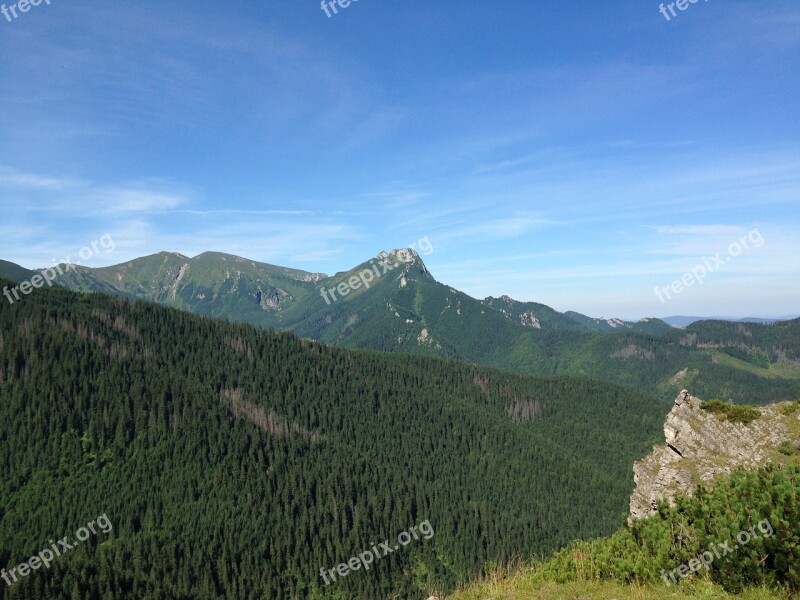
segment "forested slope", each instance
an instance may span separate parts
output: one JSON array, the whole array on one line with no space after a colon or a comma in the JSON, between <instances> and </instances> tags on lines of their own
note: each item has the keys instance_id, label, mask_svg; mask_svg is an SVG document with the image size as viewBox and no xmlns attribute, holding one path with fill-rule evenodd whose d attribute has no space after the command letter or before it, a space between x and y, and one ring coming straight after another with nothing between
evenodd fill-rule
<instances>
[{"instance_id":1,"label":"forested slope","mask_svg":"<svg viewBox=\"0 0 800 600\"><path fill-rule=\"evenodd\" d=\"M656 442L668 404L615 386L570 378L526 378L440 359L339 349L244 325L224 323L151 304L53 289L39 289L12 306L0 303L0 440L2 444L0 490L0 566L12 567L103 513L115 526L108 535L98 535L2 591L3 598L215 598L246 599L307 597L374 600L389 597L416 598L479 574L487 562L547 552L577 538L610 533L621 523L632 486L630 466ZM427 519L435 533L328 587L319 573Z\"/></svg>"}]
</instances>

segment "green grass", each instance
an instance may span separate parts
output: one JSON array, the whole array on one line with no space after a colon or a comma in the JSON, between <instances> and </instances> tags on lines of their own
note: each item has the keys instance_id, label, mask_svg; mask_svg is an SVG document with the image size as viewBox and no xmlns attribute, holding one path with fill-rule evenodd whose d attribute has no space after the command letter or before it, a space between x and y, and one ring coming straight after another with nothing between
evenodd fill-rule
<instances>
[{"instance_id":1,"label":"green grass","mask_svg":"<svg viewBox=\"0 0 800 600\"><path fill-rule=\"evenodd\" d=\"M735 423L749 424L758 419L761 415L758 410L750 406L729 404L718 400L709 400L701 403L701 409L716 415L721 420L726 420Z\"/></svg>"},{"instance_id":2,"label":"green grass","mask_svg":"<svg viewBox=\"0 0 800 600\"><path fill-rule=\"evenodd\" d=\"M769 372L774 374L774 376L792 379L800 379L800 365L794 364L781 363L779 364L770 364Z\"/></svg>"},{"instance_id":3,"label":"green grass","mask_svg":"<svg viewBox=\"0 0 800 600\"><path fill-rule=\"evenodd\" d=\"M784 406L780 409L782 414L786 416L790 416L796 414L800 406L800 401L794 401Z\"/></svg>"},{"instance_id":4,"label":"green grass","mask_svg":"<svg viewBox=\"0 0 800 600\"><path fill-rule=\"evenodd\" d=\"M777 364L770 364L768 368L763 368L748 362L732 356L720 350L712 350L711 353L716 363L725 366L731 367L745 371L758 376L770 378L796 379L800 379L800 365L789 364L785 363Z\"/></svg>"},{"instance_id":5,"label":"green grass","mask_svg":"<svg viewBox=\"0 0 800 600\"><path fill-rule=\"evenodd\" d=\"M676 586L654 585L647 586L598 581L581 581L562 584L538 581L531 571L528 572L521 571L509 577L491 578L447 597L447 600L639 600L722 600L736 598L742 600L781 600L798 599L798 595L782 594L772 590L761 588L746 589L740 594L729 594L720 587L705 581L685 582Z\"/></svg>"}]
</instances>

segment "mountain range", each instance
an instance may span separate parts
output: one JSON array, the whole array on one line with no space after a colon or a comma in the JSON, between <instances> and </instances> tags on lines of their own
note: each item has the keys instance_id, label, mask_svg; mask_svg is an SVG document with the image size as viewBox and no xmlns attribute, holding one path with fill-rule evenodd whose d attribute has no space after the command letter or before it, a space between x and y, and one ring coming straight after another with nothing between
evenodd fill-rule
<instances>
[{"instance_id":1,"label":"mountain range","mask_svg":"<svg viewBox=\"0 0 800 600\"><path fill-rule=\"evenodd\" d=\"M632 322L614 318L594 318L574 312L560 313L544 304L518 301L506 296L476 299L436 280L418 254L411 248L384 252L346 271L331 276L267 264L228 254L207 252L191 258L178 253L163 252L112 266L94 269L75 265L57 278L57 283L73 291L102 293L157 303L201 315L291 332L303 338L347 347L447 357L530 375L568 374L585 376L631 387L648 393L672 396L688 386L704 397L754 403L778 401L800 396L800 319L769 324L714 321L697 321L681 329L655 318ZM10 262L1 262L0 275L19 281L34 273Z\"/></svg>"}]
</instances>

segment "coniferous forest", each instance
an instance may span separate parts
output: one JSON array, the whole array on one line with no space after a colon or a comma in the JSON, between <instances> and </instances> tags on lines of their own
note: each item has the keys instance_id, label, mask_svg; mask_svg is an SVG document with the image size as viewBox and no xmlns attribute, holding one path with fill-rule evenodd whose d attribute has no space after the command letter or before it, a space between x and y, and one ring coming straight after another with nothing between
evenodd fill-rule
<instances>
[{"instance_id":1,"label":"coniferous forest","mask_svg":"<svg viewBox=\"0 0 800 600\"><path fill-rule=\"evenodd\" d=\"M529 378L441 359L340 349L243 325L220 322L147 303L54 289L41 289L11 306L0 303L0 434L3 476L0 480L0 565L15 566L102 513L113 523L113 531L95 536L2 591L3 598L88 600L122 598L328 598L373 600L381 597L422 598L426 592L445 590L511 558L541 556L575 539L609 534L623 522L632 485L631 464L656 442L669 406L648 396L608 384L567 377ZM379 560L369 572L359 571L326 586L319 573L427 519L436 533Z\"/></svg>"}]
</instances>

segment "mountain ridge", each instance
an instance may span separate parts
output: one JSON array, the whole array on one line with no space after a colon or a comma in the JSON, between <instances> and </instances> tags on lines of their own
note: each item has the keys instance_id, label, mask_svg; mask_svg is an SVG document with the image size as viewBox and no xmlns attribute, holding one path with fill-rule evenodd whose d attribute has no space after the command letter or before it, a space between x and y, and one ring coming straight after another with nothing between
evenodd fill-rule
<instances>
[{"instance_id":1,"label":"mountain ridge","mask_svg":"<svg viewBox=\"0 0 800 600\"><path fill-rule=\"evenodd\" d=\"M672 396L688 385L704 396L763 403L800 396L800 321L765 326L702 321L681 330L654 318L631 323L618 319L598 319L572 312L563 314L543 304L517 301L507 296L479 300L436 280L414 249L394 249L332 276L276 266L224 253L206 252L190 259L178 253L163 252L104 268L77 267L56 279L59 284L74 291L102 293L150 301L210 317L247 323L345 347L447 357L530 375L567 374L590 377L638 389L652 394Z\"/></svg>"},{"instance_id":2,"label":"mountain ridge","mask_svg":"<svg viewBox=\"0 0 800 600\"><path fill-rule=\"evenodd\" d=\"M233 265L247 263L258 268L295 277L300 280L308 282L318 282L340 278L363 269L366 264L374 260L395 257L400 253L408 253L427 273L428 269L421 257L413 248L399 248L389 252L381 251L374 257L350 269L330 275L312 272L260 262L240 256L216 251L205 251L193 257L189 257L178 252L161 251L109 266L93 268L77 265L73 269L79 269L85 274L96 274L98 283L102 282L115 289L118 295L125 295L132 292L121 283L125 276L120 274L130 270L136 265L144 265L149 268L153 268L153 261L161 260L177 259L190 266L213 259L229 262ZM556 317L546 320L567 328L584 328L594 330L609 330L619 327L633 328L633 322L615 318L606 319L589 317L573 311L561 313L541 303L518 301L505 295L498 298L488 297L481 301L492 307L497 302L526 307L534 307ZM40 268L29 270L8 261L2 261L0 265L0 277L14 279L11 274L16 272L31 273L40 272ZM87 280L79 283L68 278L64 280L63 286L73 290L112 292L110 288L100 290L86 289L92 286ZM537 319L534 315L530 326L537 328L536 323ZM639 321L658 321L654 316ZM150 299L157 299L159 294L151 294ZM180 275L173 274L176 278Z\"/></svg>"},{"instance_id":3,"label":"mountain ridge","mask_svg":"<svg viewBox=\"0 0 800 600\"><path fill-rule=\"evenodd\" d=\"M541 311L553 318L544 320L552 322L556 321L561 327L570 328L576 323L583 328L601 331L611 331L622 328L635 329L640 323L654 322L683 327L702 320L721 320L731 322L760 323L766 324L800 318L800 315L770 318L754 317L741 318L716 316L706 317L693 316L643 317L633 321L612 317L591 317L572 310L561 312L539 302L515 300L506 294L499 297L488 296L481 301L490 306L505 304L501 312L511 314L521 312L521 324L539 329L542 321L533 313L526 317L522 309ZM176 258L190 265L213 259L229 261L233 264L248 263L252 266L294 277L299 280L317 282L327 279L335 279L359 270L365 264L378 259L395 256L400 252L409 253L427 270L423 260L413 248L399 248L389 252L381 251L372 258L352 268L329 275L323 272L314 272L262 262L238 255L217 251L204 251L192 257L173 251L161 251L105 267L91 267L72 265L73 269L82 269L89 273L101 274L111 273L141 262L146 263L159 258ZM42 268L29 269L8 261L0 260L0 276L14 280L27 277L43 270ZM125 289L118 287L107 277L99 277L114 287L119 295L126 295Z\"/></svg>"}]
</instances>

